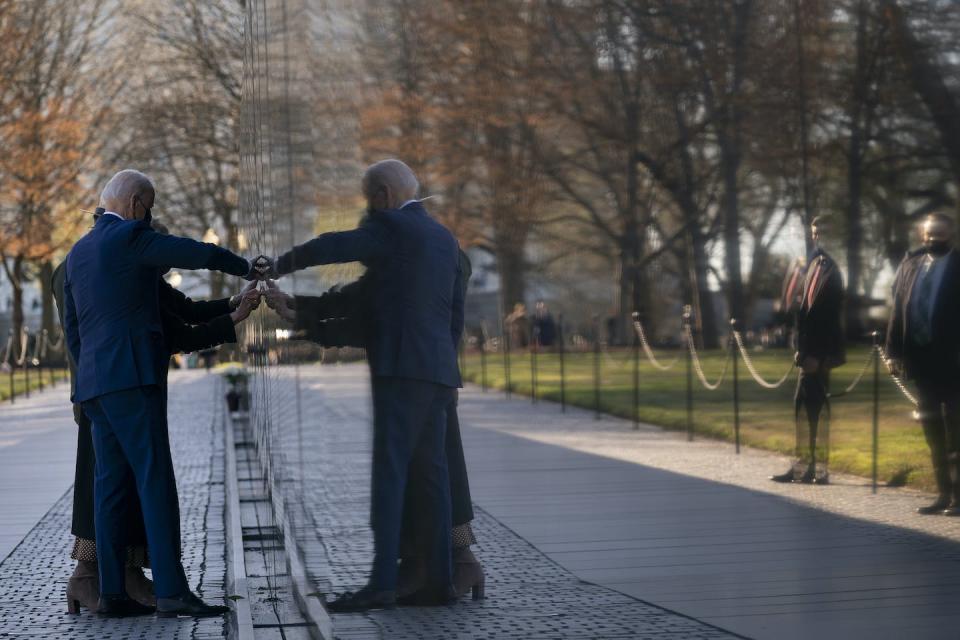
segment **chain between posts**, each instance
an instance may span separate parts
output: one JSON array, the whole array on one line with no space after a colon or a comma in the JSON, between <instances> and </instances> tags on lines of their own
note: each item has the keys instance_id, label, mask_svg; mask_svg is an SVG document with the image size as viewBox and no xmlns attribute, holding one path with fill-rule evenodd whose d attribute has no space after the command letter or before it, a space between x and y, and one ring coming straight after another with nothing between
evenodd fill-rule
<instances>
[{"instance_id":1,"label":"chain between posts","mask_svg":"<svg viewBox=\"0 0 960 640\"><path fill-rule=\"evenodd\" d=\"M21 332L21 353L16 362L16 366L20 367L25 364L28 350L29 333L25 328Z\"/></svg>"},{"instance_id":2,"label":"chain between posts","mask_svg":"<svg viewBox=\"0 0 960 640\"><path fill-rule=\"evenodd\" d=\"M655 356L649 343L645 335L642 325L638 320L634 320L634 327L640 341L645 354L651 364L656 368L662 371L666 371L672 369L679 361L680 357L675 357L673 360L666 364L661 363Z\"/></svg>"},{"instance_id":3,"label":"chain between posts","mask_svg":"<svg viewBox=\"0 0 960 640\"><path fill-rule=\"evenodd\" d=\"M777 382L773 383L769 382L762 378L753 363L744 345L741 333L734 330L733 334L736 344L751 375L758 384L763 387L769 389L776 389L783 385L790 376L796 366L792 363L789 368L781 378Z\"/></svg>"},{"instance_id":4,"label":"chain between posts","mask_svg":"<svg viewBox=\"0 0 960 640\"><path fill-rule=\"evenodd\" d=\"M878 346L877 348L880 357L884 365L887 367L889 375L904 396L909 401L915 406L919 404L917 399L907 388L904 382L897 376L893 374L890 370L891 359L887 357L886 353Z\"/></svg>"},{"instance_id":5,"label":"chain between posts","mask_svg":"<svg viewBox=\"0 0 960 640\"><path fill-rule=\"evenodd\" d=\"M43 346L43 342L44 334L40 333L35 336L34 349L33 357L30 362L33 366L39 366L40 362L41 351Z\"/></svg>"},{"instance_id":6,"label":"chain between posts","mask_svg":"<svg viewBox=\"0 0 960 640\"><path fill-rule=\"evenodd\" d=\"M56 352L60 350L64 343L65 337L61 330L59 333L59 339L55 342L47 338L47 344L49 348Z\"/></svg>"},{"instance_id":7,"label":"chain between posts","mask_svg":"<svg viewBox=\"0 0 960 640\"><path fill-rule=\"evenodd\" d=\"M718 389L725 378L729 367L731 358L730 358L729 350L719 377L716 382L712 383L707 380L705 376L699 356L697 352L693 335L689 324L685 324L685 329L686 339L694 367L694 371L705 388L712 391Z\"/></svg>"},{"instance_id":8,"label":"chain between posts","mask_svg":"<svg viewBox=\"0 0 960 640\"><path fill-rule=\"evenodd\" d=\"M8 339L4 351L2 362L13 366L14 362L11 358L12 354L13 340L13 331L12 328L9 332Z\"/></svg>"},{"instance_id":9,"label":"chain between posts","mask_svg":"<svg viewBox=\"0 0 960 640\"><path fill-rule=\"evenodd\" d=\"M878 349L876 347L872 348L868 357L863 366L850 385L840 392L836 393L830 393L829 396L832 399L842 397L852 392L859 384L868 371L875 358L877 357Z\"/></svg>"}]
</instances>

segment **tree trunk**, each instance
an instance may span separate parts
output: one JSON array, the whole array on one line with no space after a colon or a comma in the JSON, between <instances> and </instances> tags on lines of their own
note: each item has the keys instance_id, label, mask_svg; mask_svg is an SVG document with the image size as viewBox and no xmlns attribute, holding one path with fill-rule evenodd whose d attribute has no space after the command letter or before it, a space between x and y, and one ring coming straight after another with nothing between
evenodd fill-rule
<instances>
[{"instance_id":1,"label":"tree trunk","mask_svg":"<svg viewBox=\"0 0 960 640\"><path fill-rule=\"evenodd\" d=\"M501 242L496 248L497 263L500 280L500 290L502 309L504 315L511 313L516 303L525 303L525 258L523 252L523 243Z\"/></svg>"},{"instance_id":2,"label":"tree trunk","mask_svg":"<svg viewBox=\"0 0 960 640\"><path fill-rule=\"evenodd\" d=\"M863 158L866 133L863 122L868 90L867 84L866 35L868 15L867 3L862 0L858 6L855 73L851 106L848 113L851 127L847 156L848 203L846 209L847 296L846 305L846 332L849 339L860 339L861 334L859 286L862 272L862 249L863 239L862 216L862 192Z\"/></svg>"},{"instance_id":3,"label":"tree trunk","mask_svg":"<svg viewBox=\"0 0 960 640\"><path fill-rule=\"evenodd\" d=\"M725 265L727 280L729 312L730 317L743 320L745 316L742 275L741 268L739 214L738 170L740 162L738 149L728 148L723 151L723 165L722 169L724 186L723 198ZM733 146L730 141L727 146Z\"/></svg>"},{"instance_id":4,"label":"tree trunk","mask_svg":"<svg viewBox=\"0 0 960 640\"><path fill-rule=\"evenodd\" d=\"M41 264L39 276L41 287L42 315L41 328L46 331L48 336L54 336L55 322L54 300L52 287L53 265L48 259Z\"/></svg>"},{"instance_id":5,"label":"tree trunk","mask_svg":"<svg viewBox=\"0 0 960 640\"><path fill-rule=\"evenodd\" d=\"M224 297L225 277L223 273L218 271L210 271L210 298L215 300Z\"/></svg>"},{"instance_id":6,"label":"tree trunk","mask_svg":"<svg viewBox=\"0 0 960 640\"><path fill-rule=\"evenodd\" d=\"M706 240L699 226L695 224L690 228L690 246L693 262L694 287L693 292L697 297L699 316L698 320L703 347L709 349L716 348L719 344L719 338L712 295L707 284L708 276L708 261L706 247Z\"/></svg>"},{"instance_id":7,"label":"tree trunk","mask_svg":"<svg viewBox=\"0 0 960 640\"><path fill-rule=\"evenodd\" d=\"M809 137L808 106L806 80L806 55L804 46L802 17L800 0L794 0L794 22L797 62L797 96L800 135L801 167L801 181L803 208L802 214L804 230L804 236L807 254L813 249L813 243L809 229L812 218L812 212L810 186L810 160Z\"/></svg>"},{"instance_id":8,"label":"tree trunk","mask_svg":"<svg viewBox=\"0 0 960 640\"><path fill-rule=\"evenodd\" d=\"M846 212L846 223L847 229L846 242L847 264L846 332L849 339L857 340L863 336L860 315L861 302L859 288L862 272L862 249L863 239L862 216L862 151L860 147L862 143L859 127L855 126L851 136L848 163L848 186L849 200Z\"/></svg>"},{"instance_id":9,"label":"tree trunk","mask_svg":"<svg viewBox=\"0 0 960 640\"><path fill-rule=\"evenodd\" d=\"M15 362L20 355L22 347L21 340L22 333L25 321L23 305L23 259L20 255L13 259L13 267L12 272L7 272L10 277L12 292L12 319L11 327L13 331L12 354L12 361Z\"/></svg>"},{"instance_id":10,"label":"tree trunk","mask_svg":"<svg viewBox=\"0 0 960 640\"><path fill-rule=\"evenodd\" d=\"M649 312L649 292L646 281L644 270L637 267L640 263L642 252L638 238L632 241L624 237L621 249L619 269L618 330L618 342L623 345L628 345L632 344L634 332L633 325L633 313L637 311L648 335L656 335L656 324L655 319Z\"/></svg>"},{"instance_id":11,"label":"tree trunk","mask_svg":"<svg viewBox=\"0 0 960 640\"><path fill-rule=\"evenodd\" d=\"M914 88L926 105L938 129L943 146L949 158L956 177L960 181L960 105L947 86L928 48L919 41L911 30L907 16L896 0L885 0L883 4L886 18L890 22L898 52L909 70L909 75Z\"/></svg>"}]
</instances>

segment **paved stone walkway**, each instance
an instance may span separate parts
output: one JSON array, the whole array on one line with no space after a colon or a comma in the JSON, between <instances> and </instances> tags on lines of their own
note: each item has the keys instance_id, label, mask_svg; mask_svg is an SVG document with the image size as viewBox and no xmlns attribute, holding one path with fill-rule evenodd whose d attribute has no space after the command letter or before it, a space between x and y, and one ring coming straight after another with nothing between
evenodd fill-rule
<instances>
[{"instance_id":1,"label":"paved stone walkway","mask_svg":"<svg viewBox=\"0 0 960 640\"><path fill-rule=\"evenodd\" d=\"M584 581L559 565L486 511L481 502L474 525L479 542L475 550L487 574L487 600L477 602L466 600L451 608L403 608L391 611L332 616L335 637L347 640L387 639L548 638L590 639L645 638L671 639L730 638L736 636L710 625L604 587ZM300 370L303 430L294 437L292 422L273 419L274 426L291 425L285 453L278 451L285 439L281 434L273 444L276 455L303 458L290 468L290 481L305 488L298 536L319 592L326 595L363 586L373 553L368 525L371 429L365 365L338 367L307 367ZM276 414L292 411L292 402L276 402ZM281 380L274 380L272 393L286 398Z\"/></svg>"},{"instance_id":2,"label":"paved stone walkway","mask_svg":"<svg viewBox=\"0 0 960 640\"><path fill-rule=\"evenodd\" d=\"M884 489L874 497L863 479L837 476L830 487L778 485L765 479L789 462L780 456L748 449L738 458L729 444L705 441L688 444L681 435L646 426L637 433L630 422L608 418L596 422L591 412L572 410L563 415L557 406L470 389L463 391L460 412L474 496L479 506L479 556L491 575L489 603L460 605L465 612L482 612L496 603L499 618L523 610L521 637L563 637L550 623L552 612L565 612L584 627L570 632L570 638L594 629L597 637L610 637L592 626L642 609L646 604L597 607L592 601L524 577L522 564L543 553L572 579L586 580L752 638L952 638L960 617L956 602L960 596L960 521L916 516L912 510L931 497L909 490ZM366 516L369 432L366 369L361 365L301 369L304 439L306 504L315 517L316 543L305 545L322 592L361 585L370 558ZM369 623L399 625L416 612L367 616L333 616L339 636L371 634ZM475 624L474 637L486 637L481 614L461 616L465 630ZM623 628L636 635L643 631L635 618ZM500 565L498 550L511 548L510 560Z\"/></svg>"},{"instance_id":3,"label":"paved stone walkway","mask_svg":"<svg viewBox=\"0 0 960 640\"><path fill-rule=\"evenodd\" d=\"M3 497L0 501L0 560L6 557L54 503L73 483L76 448L76 428L70 412L68 383L60 383L41 392L32 392L30 399L19 395L13 404L7 402L0 404L0 489Z\"/></svg>"},{"instance_id":4,"label":"paved stone walkway","mask_svg":"<svg viewBox=\"0 0 960 640\"><path fill-rule=\"evenodd\" d=\"M478 555L488 574L488 599L439 609L412 609L333 616L335 637L351 640L381 638L722 638L741 636L759 638L953 638L959 622L960 521L916 516L912 509L930 496L907 490L884 489L874 497L863 479L837 476L829 487L772 484L765 477L786 467L786 458L749 449L737 458L728 444L705 441L686 443L681 435L609 418L596 422L590 412L525 401L469 387L461 396L461 417L477 512ZM274 426L270 438L259 445L272 454L300 550L320 596L358 587L365 581L372 551L368 526L370 422L367 373L364 364L274 369L253 398ZM228 635L225 620L104 620L66 615L63 591L73 563L69 559L70 479L75 432L67 405L59 415L57 390L23 403L15 414L0 406L0 486L7 514L36 494L36 524L0 564L0 638L213 638ZM192 586L213 602L224 596L224 451L216 380L203 372L177 372L171 377L171 437L180 486L186 569ZM26 474L38 472L38 493L32 494ZM280 631L256 628L257 637L281 637ZM43 446L59 446L44 459ZM15 491L20 503L6 500Z\"/></svg>"},{"instance_id":5,"label":"paved stone walkway","mask_svg":"<svg viewBox=\"0 0 960 640\"><path fill-rule=\"evenodd\" d=\"M18 488L26 497L36 495L37 506L46 512L0 565L0 638L31 638L101 640L120 638L126 640L223 638L226 632L225 619L160 619L149 617L121 620L103 620L85 611L78 617L66 614L65 585L75 563L68 557L73 540L69 533L72 507L72 490L58 492L59 499L46 500L46 493L31 494L29 487ZM215 413L223 403L213 396L215 379L201 372L178 372L171 376L169 416L171 443L179 487L185 568L191 587L208 600L218 602L224 598L225 561L222 423ZM60 478L67 468L72 479L76 442L76 430L66 396L59 390L47 396L37 395L37 401L47 405L48 420L62 423L62 436L66 437L73 454L67 462L55 460L33 461L39 468ZM0 472L0 491L6 504L10 484L18 481L5 467ZM8 431L14 415L2 407L0 411L0 431ZM67 402L59 409L53 407L57 402Z\"/></svg>"}]
</instances>

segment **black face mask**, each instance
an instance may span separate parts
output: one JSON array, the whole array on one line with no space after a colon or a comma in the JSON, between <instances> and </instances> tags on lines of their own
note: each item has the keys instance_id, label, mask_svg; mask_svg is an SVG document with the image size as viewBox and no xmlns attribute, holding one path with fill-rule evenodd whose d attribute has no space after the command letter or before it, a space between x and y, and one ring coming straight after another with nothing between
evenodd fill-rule
<instances>
[{"instance_id":1,"label":"black face mask","mask_svg":"<svg viewBox=\"0 0 960 640\"><path fill-rule=\"evenodd\" d=\"M932 255L941 256L946 255L950 251L951 247L949 242L941 241L929 241L925 243L927 249Z\"/></svg>"}]
</instances>

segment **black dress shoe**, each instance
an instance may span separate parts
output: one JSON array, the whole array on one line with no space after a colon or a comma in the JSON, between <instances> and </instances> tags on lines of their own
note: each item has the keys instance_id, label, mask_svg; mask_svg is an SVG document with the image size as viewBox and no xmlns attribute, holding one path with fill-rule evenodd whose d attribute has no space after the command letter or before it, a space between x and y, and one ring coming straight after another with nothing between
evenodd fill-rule
<instances>
[{"instance_id":1,"label":"black dress shoe","mask_svg":"<svg viewBox=\"0 0 960 640\"><path fill-rule=\"evenodd\" d=\"M935 515L942 514L950 505L950 501L946 498L942 496L930 505L917 508L917 513L923 515Z\"/></svg>"},{"instance_id":2,"label":"black dress shoe","mask_svg":"<svg viewBox=\"0 0 960 640\"><path fill-rule=\"evenodd\" d=\"M793 482L795 477L792 467L790 470L782 474L770 476L770 480L781 483L789 483Z\"/></svg>"},{"instance_id":3,"label":"black dress shoe","mask_svg":"<svg viewBox=\"0 0 960 640\"><path fill-rule=\"evenodd\" d=\"M182 616L193 617L210 617L221 616L229 611L229 607L221 605L208 605L198 597L189 591L182 596L175 598L157 598L157 616L167 618Z\"/></svg>"},{"instance_id":4,"label":"black dress shoe","mask_svg":"<svg viewBox=\"0 0 960 640\"><path fill-rule=\"evenodd\" d=\"M367 586L356 592L345 592L332 602L326 605L327 610L332 613L343 613L382 609L391 609L396 607L397 601L395 591L387 591L375 590Z\"/></svg>"},{"instance_id":5,"label":"black dress shoe","mask_svg":"<svg viewBox=\"0 0 960 640\"><path fill-rule=\"evenodd\" d=\"M453 604L457 601L457 595L456 591L452 585L446 585L441 587L429 586L423 588L409 595L397 599L397 604L404 606L445 606Z\"/></svg>"},{"instance_id":6,"label":"black dress shoe","mask_svg":"<svg viewBox=\"0 0 960 640\"><path fill-rule=\"evenodd\" d=\"M814 478L814 484L821 485L830 485L829 474L825 474L822 476Z\"/></svg>"},{"instance_id":7,"label":"black dress shoe","mask_svg":"<svg viewBox=\"0 0 960 640\"><path fill-rule=\"evenodd\" d=\"M942 512L943 515L951 517L960 517L960 500L954 499L950 503Z\"/></svg>"},{"instance_id":8,"label":"black dress shoe","mask_svg":"<svg viewBox=\"0 0 960 640\"><path fill-rule=\"evenodd\" d=\"M106 617L129 617L149 615L154 613L155 608L143 605L124 594L119 596L111 595L101 595L98 605L97 614Z\"/></svg>"},{"instance_id":9,"label":"black dress shoe","mask_svg":"<svg viewBox=\"0 0 960 640\"><path fill-rule=\"evenodd\" d=\"M806 471L800 479L799 482L805 484L813 484L816 479L815 469L814 465L810 465Z\"/></svg>"}]
</instances>

